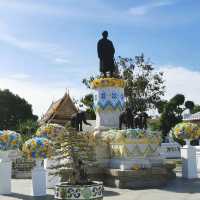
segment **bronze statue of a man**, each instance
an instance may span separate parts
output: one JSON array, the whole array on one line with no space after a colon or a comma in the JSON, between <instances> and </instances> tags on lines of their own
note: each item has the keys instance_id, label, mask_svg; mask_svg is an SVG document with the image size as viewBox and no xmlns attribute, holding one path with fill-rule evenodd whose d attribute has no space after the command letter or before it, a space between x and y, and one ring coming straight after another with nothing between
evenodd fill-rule
<instances>
[{"instance_id":1,"label":"bronze statue of a man","mask_svg":"<svg viewBox=\"0 0 200 200\"><path fill-rule=\"evenodd\" d=\"M113 77L113 74L115 71L114 55L115 51L112 41L108 40L108 32L106 31L105 30L102 34L103 38L98 41L97 48L98 56L100 60L100 72L103 73L104 77L108 76L107 75L107 72L110 72L110 76Z\"/></svg>"}]
</instances>

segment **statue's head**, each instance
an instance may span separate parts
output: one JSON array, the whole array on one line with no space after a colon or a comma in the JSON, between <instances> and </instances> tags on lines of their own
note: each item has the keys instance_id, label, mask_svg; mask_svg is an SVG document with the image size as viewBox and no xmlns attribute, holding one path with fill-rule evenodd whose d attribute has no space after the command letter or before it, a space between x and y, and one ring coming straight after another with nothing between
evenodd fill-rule
<instances>
[{"instance_id":1,"label":"statue's head","mask_svg":"<svg viewBox=\"0 0 200 200\"><path fill-rule=\"evenodd\" d=\"M107 38L108 36L108 31L103 31L102 36L104 37L102 38Z\"/></svg>"}]
</instances>

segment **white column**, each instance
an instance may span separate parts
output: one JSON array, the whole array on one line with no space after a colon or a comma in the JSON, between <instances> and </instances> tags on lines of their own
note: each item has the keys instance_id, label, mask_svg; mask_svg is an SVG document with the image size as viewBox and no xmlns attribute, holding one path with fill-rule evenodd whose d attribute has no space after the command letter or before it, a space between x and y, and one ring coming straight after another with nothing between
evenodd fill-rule
<instances>
[{"instance_id":1,"label":"white column","mask_svg":"<svg viewBox=\"0 0 200 200\"><path fill-rule=\"evenodd\" d=\"M33 192L33 196L45 196L47 194L46 191L46 171L41 164L42 161L37 160L36 162L36 166L33 168L32 173L32 180Z\"/></svg>"},{"instance_id":2,"label":"white column","mask_svg":"<svg viewBox=\"0 0 200 200\"><path fill-rule=\"evenodd\" d=\"M200 146L195 146L196 151L196 155L197 169L197 175L199 179L200 177Z\"/></svg>"},{"instance_id":3,"label":"white column","mask_svg":"<svg viewBox=\"0 0 200 200\"><path fill-rule=\"evenodd\" d=\"M11 192L11 169L12 163L8 157L8 152L2 152L1 150L0 155L0 195L3 194L10 194Z\"/></svg>"},{"instance_id":4,"label":"white column","mask_svg":"<svg viewBox=\"0 0 200 200\"><path fill-rule=\"evenodd\" d=\"M183 161L182 166L182 176L185 178L190 179L197 178L197 168L196 155L196 151L195 147L191 146L188 141L186 141L186 145L181 148L181 153L182 163Z\"/></svg>"}]
</instances>

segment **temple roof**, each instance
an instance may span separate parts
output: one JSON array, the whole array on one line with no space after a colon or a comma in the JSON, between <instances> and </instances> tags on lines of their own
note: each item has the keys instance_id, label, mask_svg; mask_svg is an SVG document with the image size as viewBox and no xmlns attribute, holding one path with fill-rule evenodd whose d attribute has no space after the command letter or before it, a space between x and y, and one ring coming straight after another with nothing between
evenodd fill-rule
<instances>
[{"instance_id":1,"label":"temple roof","mask_svg":"<svg viewBox=\"0 0 200 200\"><path fill-rule=\"evenodd\" d=\"M61 125L65 125L67 121L69 121L74 113L77 113L78 111L76 107L69 94L66 92L64 96L60 99L59 99L51 104L46 113L40 120L39 122L40 124L49 123L56 123Z\"/></svg>"}]
</instances>

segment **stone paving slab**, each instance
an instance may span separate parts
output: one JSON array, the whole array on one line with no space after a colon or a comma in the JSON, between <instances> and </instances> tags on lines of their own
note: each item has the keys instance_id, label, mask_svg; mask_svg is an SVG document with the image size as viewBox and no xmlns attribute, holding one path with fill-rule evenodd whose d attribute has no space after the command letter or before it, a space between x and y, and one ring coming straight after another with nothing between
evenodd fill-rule
<instances>
[{"instance_id":1,"label":"stone paving slab","mask_svg":"<svg viewBox=\"0 0 200 200\"><path fill-rule=\"evenodd\" d=\"M135 190L123 189L111 188L105 187L104 198L104 200L200 200L200 179L190 180L183 179L179 177L174 180L170 181L167 185L161 188L157 189L151 189ZM44 197L36 198L31 196L31 184L32 184L31 180L21 180L13 179L12 182L12 194L7 196L1 196L0 194L0 200L50 200L54 199L53 196L53 190L48 190L48 196Z\"/></svg>"}]
</instances>

